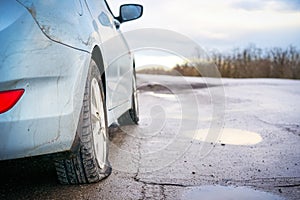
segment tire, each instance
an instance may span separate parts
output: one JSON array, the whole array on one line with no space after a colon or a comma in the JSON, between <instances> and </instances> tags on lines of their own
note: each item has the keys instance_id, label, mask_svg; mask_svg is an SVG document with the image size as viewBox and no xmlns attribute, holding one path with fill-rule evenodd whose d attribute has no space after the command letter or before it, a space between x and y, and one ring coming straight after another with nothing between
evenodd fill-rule
<instances>
[{"instance_id":1,"label":"tire","mask_svg":"<svg viewBox=\"0 0 300 200\"><path fill-rule=\"evenodd\" d=\"M95 183L107 177L111 174L111 167L108 158L108 144L109 140L108 136L107 119L106 108L104 98L103 88L101 80L101 76L98 68L95 62L91 60L87 79L85 89L83 104L77 129L77 136L79 136L79 151L71 158L55 161L55 165L57 173L58 181L62 184L76 184Z\"/></svg>"},{"instance_id":2,"label":"tire","mask_svg":"<svg viewBox=\"0 0 300 200\"><path fill-rule=\"evenodd\" d=\"M132 90L132 94L131 107L129 110L119 117L118 122L121 125L137 125L139 121L139 110L137 92L136 81L136 77L135 68L133 71L133 77Z\"/></svg>"}]
</instances>

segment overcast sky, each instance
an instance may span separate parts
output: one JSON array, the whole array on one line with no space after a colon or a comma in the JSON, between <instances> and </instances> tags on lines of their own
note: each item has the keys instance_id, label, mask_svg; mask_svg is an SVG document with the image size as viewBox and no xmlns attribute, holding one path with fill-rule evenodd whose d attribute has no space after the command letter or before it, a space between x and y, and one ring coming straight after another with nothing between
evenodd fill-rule
<instances>
[{"instance_id":1,"label":"overcast sky","mask_svg":"<svg viewBox=\"0 0 300 200\"><path fill-rule=\"evenodd\" d=\"M118 6L124 2L128 3L132 2L144 5L144 14L142 18L138 20L122 24L122 31L133 30L139 28L162 28L178 32L187 36L194 40L202 47L207 50L214 49L223 51L239 47L244 47L251 43L255 44L259 47L275 47L273 46L285 47L291 44L300 48L300 0L185 0L125 0L108 0L115 12Z\"/></svg>"}]
</instances>

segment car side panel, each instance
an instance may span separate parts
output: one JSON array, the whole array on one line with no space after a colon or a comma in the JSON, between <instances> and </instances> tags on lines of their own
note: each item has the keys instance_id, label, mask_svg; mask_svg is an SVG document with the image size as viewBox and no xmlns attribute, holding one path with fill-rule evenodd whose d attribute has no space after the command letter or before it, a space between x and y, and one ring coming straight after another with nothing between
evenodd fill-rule
<instances>
[{"instance_id":1,"label":"car side panel","mask_svg":"<svg viewBox=\"0 0 300 200\"><path fill-rule=\"evenodd\" d=\"M116 29L115 20L108 8L104 0L94 1L96 0L86 0L89 9L94 20L93 21L94 27L97 31L101 37L102 44L101 44L103 56L106 62L107 66L105 73L106 73L107 85L106 84L107 107L109 111L116 110L124 104L129 104L130 99L132 91L131 92L132 84L132 65L133 67L132 55L126 42L120 30ZM117 110L116 112L109 112L115 114L114 119L119 118L120 114ZM127 110L123 110L123 114L124 112Z\"/></svg>"},{"instance_id":2,"label":"car side panel","mask_svg":"<svg viewBox=\"0 0 300 200\"><path fill-rule=\"evenodd\" d=\"M110 110L127 103L130 99L132 79L132 66L133 62L132 55L121 32L117 30L114 21L115 20L107 7L107 5L104 0L75 0L69 1L53 0L49 1L29 0L17 0L20 2L27 8L37 23L43 33L52 40L74 48L83 50L89 52L97 45L101 49L106 71L106 78L107 82L106 86L107 108Z\"/></svg>"}]
</instances>

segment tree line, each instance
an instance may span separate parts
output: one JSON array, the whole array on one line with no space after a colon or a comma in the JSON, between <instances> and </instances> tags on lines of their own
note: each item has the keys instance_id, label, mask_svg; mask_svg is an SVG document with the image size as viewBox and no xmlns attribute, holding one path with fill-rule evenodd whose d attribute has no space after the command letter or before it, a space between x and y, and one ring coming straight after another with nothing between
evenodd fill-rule
<instances>
[{"instance_id":1,"label":"tree line","mask_svg":"<svg viewBox=\"0 0 300 200\"><path fill-rule=\"evenodd\" d=\"M192 76L201 76L201 69L217 66L218 69L222 77L229 78L277 78L300 79L300 50L293 46L290 46L284 49L277 47L266 49L259 48L254 45L251 45L243 49L237 48L227 53L222 53L214 51L210 52L208 55L198 54L192 62L192 63L177 64L173 69L166 69L162 67L156 67L152 66L146 69L140 70L140 73L153 74L175 75Z\"/></svg>"}]
</instances>

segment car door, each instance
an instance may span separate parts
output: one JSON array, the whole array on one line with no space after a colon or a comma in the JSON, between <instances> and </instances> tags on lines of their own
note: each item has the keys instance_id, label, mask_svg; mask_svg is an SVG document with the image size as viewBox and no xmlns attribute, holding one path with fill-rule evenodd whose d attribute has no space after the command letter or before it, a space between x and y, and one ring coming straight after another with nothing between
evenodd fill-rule
<instances>
[{"instance_id":1,"label":"car door","mask_svg":"<svg viewBox=\"0 0 300 200\"><path fill-rule=\"evenodd\" d=\"M102 44L101 44L104 61L107 65L105 70L106 80L106 89L107 105L108 111L118 107L123 104L130 101L132 91L132 56L129 50L129 48L119 28L120 23L116 20L110 11L107 3L103 0L86 0L89 9L94 19L93 23L94 29L96 29L98 33L101 40Z\"/></svg>"}]
</instances>

